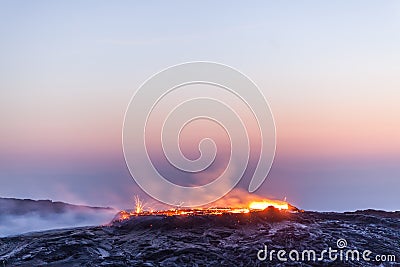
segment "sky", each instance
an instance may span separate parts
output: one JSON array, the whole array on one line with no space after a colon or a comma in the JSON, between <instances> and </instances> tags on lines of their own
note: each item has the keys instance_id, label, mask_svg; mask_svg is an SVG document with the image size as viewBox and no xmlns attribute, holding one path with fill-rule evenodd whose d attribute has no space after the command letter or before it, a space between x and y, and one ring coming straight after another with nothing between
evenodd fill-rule
<instances>
[{"instance_id":1,"label":"sky","mask_svg":"<svg viewBox=\"0 0 400 267\"><path fill-rule=\"evenodd\" d=\"M396 1L336 1L332 2L310 1L255 1L250 3L225 1L212 2L156 1L0 1L0 197L8 197L59 200L79 204L125 208L132 206L133 195L137 194L156 205L134 182L125 164L122 149L122 126L125 112L132 96L146 79L169 66L190 61L213 61L232 66L247 75L256 83L267 99L275 119L277 142L275 161L267 179L256 193L266 197L286 200L305 210L339 211L372 208L399 211L400 165L400 3ZM243 178L237 187L246 189L249 181ZM174 180L184 183L178 175Z\"/></svg>"}]
</instances>

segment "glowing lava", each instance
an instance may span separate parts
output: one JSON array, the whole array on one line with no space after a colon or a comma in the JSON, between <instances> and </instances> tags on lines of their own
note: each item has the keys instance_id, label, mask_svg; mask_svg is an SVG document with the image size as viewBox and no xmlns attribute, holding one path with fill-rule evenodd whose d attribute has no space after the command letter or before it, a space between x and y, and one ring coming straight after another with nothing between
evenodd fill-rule
<instances>
[{"instance_id":1,"label":"glowing lava","mask_svg":"<svg viewBox=\"0 0 400 267\"><path fill-rule=\"evenodd\" d=\"M144 207L144 203L143 202L139 197L139 196L136 195L134 198L135 202L135 212L138 214L142 212L143 212Z\"/></svg>"},{"instance_id":2,"label":"glowing lava","mask_svg":"<svg viewBox=\"0 0 400 267\"><path fill-rule=\"evenodd\" d=\"M256 212L259 212L268 208L268 207L272 207L283 212L300 212L302 211L291 205L285 201L265 199L259 199L256 201L252 201L245 207L219 207L197 208L178 208L166 210L144 210L145 203L136 196L135 199L135 208L130 211L121 211L117 216L116 220L122 221L130 218L134 216L179 216L192 216L211 215L234 214L244 214Z\"/></svg>"},{"instance_id":3,"label":"glowing lava","mask_svg":"<svg viewBox=\"0 0 400 267\"><path fill-rule=\"evenodd\" d=\"M287 210L289 209L289 205L288 203L284 201L272 200L264 200L262 201L255 201L250 203L249 208L249 209L254 210L263 210L271 206L280 210Z\"/></svg>"}]
</instances>

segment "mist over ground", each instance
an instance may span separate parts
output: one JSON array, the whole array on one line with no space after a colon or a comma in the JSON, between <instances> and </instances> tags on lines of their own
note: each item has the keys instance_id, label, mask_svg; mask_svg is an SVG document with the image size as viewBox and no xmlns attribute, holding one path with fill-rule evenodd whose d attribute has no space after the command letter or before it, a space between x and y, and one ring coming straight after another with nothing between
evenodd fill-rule
<instances>
[{"instance_id":1,"label":"mist over ground","mask_svg":"<svg viewBox=\"0 0 400 267\"><path fill-rule=\"evenodd\" d=\"M48 200L34 200L24 199L24 200L8 198L0 198L0 237L20 234L35 231L76 227L87 226L101 225L109 223L115 215L117 211L111 208L90 207L86 206L73 205L61 202L55 202Z\"/></svg>"}]
</instances>

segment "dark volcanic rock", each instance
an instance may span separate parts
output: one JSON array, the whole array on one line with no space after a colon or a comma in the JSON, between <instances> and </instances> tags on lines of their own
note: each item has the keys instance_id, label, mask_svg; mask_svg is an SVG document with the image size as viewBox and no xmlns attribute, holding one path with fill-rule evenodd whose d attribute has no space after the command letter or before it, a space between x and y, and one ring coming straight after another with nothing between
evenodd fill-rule
<instances>
[{"instance_id":1,"label":"dark volcanic rock","mask_svg":"<svg viewBox=\"0 0 400 267\"><path fill-rule=\"evenodd\" d=\"M276 266L378 266L397 266L395 262L388 262L341 260L332 261L326 256L322 261L277 261L276 252L272 260L259 261L256 253L266 245L269 251L283 249L288 252L293 249L300 251L313 249L318 253L327 248L337 249L337 240L341 238L346 239L348 245L342 250L355 249L360 251L371 250L370 259L378 255L394 255L399 263L400 255L400 212L363 211L340 213L321 213L315 212L287 213L271 209L259 213L192 216L138 216L126 221L116 222L108 226L68 229L34 233L0 239L0 267L4 261L4 266Z\"/></svg>"}]
</instances>

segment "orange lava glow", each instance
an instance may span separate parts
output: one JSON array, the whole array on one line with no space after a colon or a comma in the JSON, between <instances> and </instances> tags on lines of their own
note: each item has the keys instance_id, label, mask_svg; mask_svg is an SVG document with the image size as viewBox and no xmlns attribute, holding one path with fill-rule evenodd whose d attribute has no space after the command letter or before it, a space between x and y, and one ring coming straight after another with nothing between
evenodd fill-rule
<instances>
[{"instance_id":1,"label":"orange lava glow","mask_svg":"<svg viewBox=\"0 0 400 267\"><path fill-rule=\"evenodd\" d=\"M118 216L118 220L123 221L135 216L163 215L164 216L192 216L211 215L234 214L245 214L254 212L258 212L266 209L272 207L279 210L283 212L302 212L285 201L265 199L250 202L246 207L241 207L237 208L227 207L219 208L221 207L197 208L180 208L165 210L143 210L144 204L138 197L135 197L135 208L131 211L121 211Z\"/></svg>"},{"instance_id":2,"label":"orange lava glow","mask_svg":"<svg viewBox=\"0 0 400 267\"><path fill-rule=\"evenodd\" d=\"M255 201L250 203L249 208L249 209L254 210L263 210L271 206L280 210L287 210L289 209L289 205L287 202L274 200L265 200L261 201Z\"/></svg>"}]
</instances>

